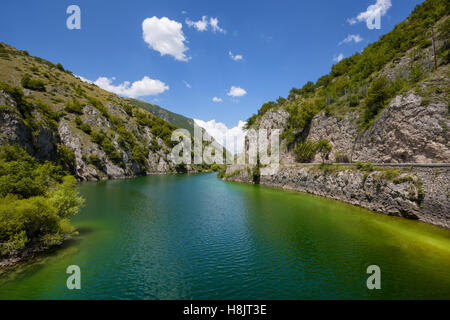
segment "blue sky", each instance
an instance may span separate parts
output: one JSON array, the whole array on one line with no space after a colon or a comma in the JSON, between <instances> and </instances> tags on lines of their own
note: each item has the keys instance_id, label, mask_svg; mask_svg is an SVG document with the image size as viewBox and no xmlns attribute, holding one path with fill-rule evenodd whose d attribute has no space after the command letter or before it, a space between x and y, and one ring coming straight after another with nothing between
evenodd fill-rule
<instances>
[{"instance_id":1,"label":"blue sky","mask_svg":"<svg viewBox=\"0 0 450 320\"><path fill-rule=\"evenodd\" d=\"M75 74L94 81L102 77L110 79L112 85L118 86L126 81L132 83L147 77L149 81L143 81L144 92L161 93L140 98L186 116L207 121L215 119L230 128L236 126L239 120L245 120L265 102L287 95L291 87L300 87L309 80L315 81L319 77L329 72L331 66L339 55L346 57L375 41L408 16L420 0L332 0L222 1L204 0L156 1L57 0L23 1L2 2L0 14L0 41L56 63L60 62ZM389 4L381 19L381 30L369 30L364 21L351 24L348 19L354 19L371 5ZM81 30L69 30L66 26L66 9L71 3L81 7ZM204 15L207 29L201 32L191 22L201 21ZM147 26L147 43L144 39L143 21L154 16ZM126 94L139 92L121 87L113 89ZM214 29L210 18L217 18L219 28ZM160 55L165 44L171 54ZM185 37L180 43L180 35ZM350 35L348 42L342 43Z\"/></svg>"}]
</instances>

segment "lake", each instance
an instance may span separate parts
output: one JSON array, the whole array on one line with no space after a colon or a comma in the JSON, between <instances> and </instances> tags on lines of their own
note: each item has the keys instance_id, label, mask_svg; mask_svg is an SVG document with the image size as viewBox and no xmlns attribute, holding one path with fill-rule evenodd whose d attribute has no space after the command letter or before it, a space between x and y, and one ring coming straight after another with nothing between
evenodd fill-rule
<instances>
[{"instance_id":1,"label":"lake","mask_svg":"<svg viewBox=\"0 0 450 320\"><path fill-rule=\"evenodd\" d=\"M153 176L124 180L81 183L79 191L86 199L86 205L72 221L81 234L63 246L21 265L0 277L0 299L353 299L399 299L450 298L450 231L415 221L387 216L335 201L310 195L259 186L225 182L216 178L215 174ZM70 265L78 265L81 269L81 290L68 290L66 268ZM365 272L369 265L378 265L381 270L381 290L369 290L365 283L370 275Z\"/></svg>"}]
</instances>

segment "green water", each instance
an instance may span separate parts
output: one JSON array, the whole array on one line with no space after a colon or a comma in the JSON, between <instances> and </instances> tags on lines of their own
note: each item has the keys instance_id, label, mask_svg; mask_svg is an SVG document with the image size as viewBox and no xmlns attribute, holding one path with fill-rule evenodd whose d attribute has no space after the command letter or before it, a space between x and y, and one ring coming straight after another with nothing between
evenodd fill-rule
<instances>
[{"instance_id":1,"label":"green water","mask_svg":"<svg viewBox=\"0 0 450 320\"><path fill-rule=\"evenodd\" d=\"M81 184L80 191L86 199L86 206L73 221L80 231L79 237L60 248L20 266L16 270L0 276L0 299L333 299L450 298L450 231L413 221L386 216L323 198L264 187L218 181L213 174L190 176L154 176L125 180ZM81 269L81 290L67 290L65 269L70 265L78 265ZM373 264L381 267L381 290L368 290L366 268Z\"/></svg>"}]
</instances>

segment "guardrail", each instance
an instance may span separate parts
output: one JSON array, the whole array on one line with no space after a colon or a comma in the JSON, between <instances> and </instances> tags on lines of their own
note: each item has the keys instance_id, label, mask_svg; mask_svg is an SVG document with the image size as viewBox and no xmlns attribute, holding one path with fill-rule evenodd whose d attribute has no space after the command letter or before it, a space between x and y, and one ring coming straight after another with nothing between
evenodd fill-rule
<instances>
[{"instance_id":1,"label":"guardrail","mask_svg":"<svg viewBox=\"0 0 450 320\"><path fill-rule=\"evenodd\" d=\"M409 167L430 168L450 168L450 163L371 163L376 167ZM282 164L281 166L286 167L290 167L311 166L317 166L323 164L321 163L295 163L293 164ZM326 165L339 166L356 166L356 163L325 163Z\"/></svg>"}]
</instances>

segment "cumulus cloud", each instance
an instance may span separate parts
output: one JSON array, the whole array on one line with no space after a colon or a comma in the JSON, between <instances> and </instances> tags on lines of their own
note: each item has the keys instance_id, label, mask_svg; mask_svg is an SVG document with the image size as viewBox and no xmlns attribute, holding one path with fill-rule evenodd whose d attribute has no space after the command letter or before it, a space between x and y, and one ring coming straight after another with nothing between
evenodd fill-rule
<instances>
[{"instance_id":1,"label":"cumulus cloud","mask_svg":"<svg viewBox=\"0 0 450 320\"><path fill-rule=\"evenodd\" d=\"M344 60L344 56L341 52L339 55L333 58L333 61L338 62L340 62L343 58Z\"/></svg>"},{"instance_id":2,"label":"cumulus cloud","mask_svg":"<svg viewBox=\"0 0 450 320\"><path fill-rule=\"evenodd\" d=\"M199 126L205 129L207 133L213 137L217 142L225 147L230 153L234 154L243 152L244 150L245 135L246 133L244 129L246 122L242 121L239 121L237 126L229 128L224 124L215 120L211 120L206 122L198 119L194 119L195 123Z\"/></svg>"},{"instance_id":3,"label":"cumulus cloud","mask_svg":"<svg viewBox=\"0 0 450 320\"><path fill-rule=\"evenodd\" d=\"M187 81L183 80L183 82L187 88L191 89L192 87L191 86Z\"/></svg>"},{"instance_id":4,"label":"cumulus cloud","mask_svg":"<svg viewBox=\"0 0 450 320\"><path fill-rule=\"evenodd\" d=\"M193 27L199 31L201 32L206 31L208 27L208 23L207 16L203 16L201 20L197 21L196 22L189 19L186 19L186 23L189 27Z\"/></svg>"},{"instance_id":5,"label":"cumulus cloud","mask_svg":"<svg viewBox=\"0 0 450 320\"><path fill-rule=\"evenodd\" d=\"M188 49L185 44L186 39L182 30L182 24L176 21L168 19L167 17L159 18L155 16L154 17L145 19L142 24L144 41L153 49L159 52L162 56L167 55L173 56L176 60L183 61L188 61L191 57L187 57L185 53Z\"/></svg>"},{"instance_id":6,"label":"cumulus cloud","mask_svg":"<svg viewBox=\"0 0 450 320\"><path fill-rule=\"evenodd\" d=\"M243 89L239 87L232 86L227 94L228 96L235 97L239 97L243 96L247 94L246 90Z\"/></svg>"},{"instance_id":7,"label":"cumulus cloud","mask_svg":"<svg viewBox=\"0 0 450 320\"><path fill-rule=\"evenodd\" d=\"M346 44L344 43L349 43L353 41L356 43L363 41L363 39L358 33L357 35L349 34L345 39L340 42L339 41L339 45Z\"/></svg>"},{"instance_id":8,"label":"cumulus cloud","mask_svg":"<svg viewBox=\"0 0 450 320\"><path fill-rule=\"evenodd\" d=\"M219 26L219 22L218 18L210 18L210 24L214 33L217 32L226 33L226 31L220 27Z\"/></svg>"},{"instance_id":9,"label":"cumulus cloud","mask_svg":"<svg viewBox=\"0 0 450 320\"><path fill-rule=\"evenodd\" d=\"M214 102L222 102L223 101L222 98L217 97L213 97L212 100Z\"/></svg>"},{"instance_id":10,"label":"cumulus cloud","mask_svg":"<svg viewBox=\"0 0 450 320\"><path fill-rule=\"evenodd\" d=\"M208 27L211 27L212 32L217 33L215 32L226 33L226 31L219 26L219 20L218 18L214 18L210 17L209 21L207 16L202 16L202 19L197 21L193 21L188 18L185 20L186 24L190 27L194 27L197 30L201 32L208 30Z\"/></svg>"},{"instance_id":11,"label":"cumulus cloud","mask_svg":"<svg viewBox=\"0 0 450 320\"><path fill-rule=\"evenodd\" d=\"M233 54L230 50L229 52L229 55L232 60L237 61L243 60L243 56L238 54L234 55Z\"/></svg>"},{"instance_id":12,"label":"cumulus cloud","mask_svg":"<svg viewBox=\"0 0 450 320\"><path fill-rule=\"evenodd\" d=\"M359 13L356 17L347 19L347 22L352 25L363 21L369 22L373 20L376 16L384 16L390 8L392 5L391 0L377 0L375 4L369 6L366 11Z\"/></svg>"},{"instance_id":13,"label":"cumulus cloud","mask_svg":"<svg viewBox=\"0 0 450 320\"><path fill-rule=\"evenodd\" d=\"M99 77L94 83L99 87L103 89L125 97L135 98L147 96L160 94L169 89L169 87L163 82L159 80L154 80L145 75L141 80L131 83L127 81L117 85L114 85L113 82L116 78Z\"/></svg>"}]
</instances>

